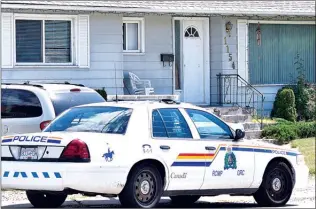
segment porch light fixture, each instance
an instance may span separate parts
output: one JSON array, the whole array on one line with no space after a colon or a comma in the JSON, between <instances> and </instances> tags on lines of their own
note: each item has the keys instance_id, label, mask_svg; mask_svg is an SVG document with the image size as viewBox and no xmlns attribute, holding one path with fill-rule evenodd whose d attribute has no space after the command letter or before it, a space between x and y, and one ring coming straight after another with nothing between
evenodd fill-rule
<instances>
[{"instance_id":1,"label":"porch light fixture","mask_svg":"<svg viewBox=\"0 0 316 209\"><path fill-rule=\"evenodd\" d=\"M232 30L233 25L229 20L228 23L227 21L225 25L226 29L226 34L227 32L230 36L231 29Z\"/></svg>"}]
</instances>

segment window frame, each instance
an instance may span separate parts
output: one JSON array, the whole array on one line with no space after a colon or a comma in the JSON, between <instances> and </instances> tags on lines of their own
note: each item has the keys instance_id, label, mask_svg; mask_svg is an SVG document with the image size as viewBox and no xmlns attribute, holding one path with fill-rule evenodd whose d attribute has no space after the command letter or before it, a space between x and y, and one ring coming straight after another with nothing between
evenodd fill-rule
<instances>
[{"instance_id":1,"label":"window frame","mask_svg":"<svg viewBox=\"0 0 316 209\"><path fill-rule=\"evenodd\" d=\"M199 135L195 128L193 123L183 108L175 107L156 107L158 108L153 108L149 110L149 114L150 130L151 133L150 134L151 138L155 140L174 140L191 141L195 141L199 139ZM153 131L153 113L156 109L157 110L159 114L160 114L159 109L177 109L179 112L183 117L189 129L190 133L192 137L190 138L172 137L158 137L154 136ZM163 122L164 122L162 116L160 115L160 116ZM168 136L168 133L167 134Z\"/></svg>"},{"instance_id":2,"label":"window frame","mask_svg":"<svg viewBox=\"0 0 316 209\"><path fill-rule=\"evenodd\" d=\"M76 59L78 55L77 52L77 46L76 41L78 37L77 26L77 17L74 15L42 15L26 14L28 15L22 14L15 14L13 20L13 64L18 67L21 66L75 66L76 64ZM16 20L35 20L42 21L42 48L43 62L17 62L16 57ZM67 63L45 63L45 20L51 20L70 21L71 27L70 31L71 35L70 51L71 61Z\"/></svg>"},{"instance_id":3,"label":"window frame","mask_svg":"<svg viewBox=\"0 0 316 209\"><path fill-rule=\"evenodd\" d=\"M191 108L184 108L185 113L186 113L193 125L198 134L199 138L199 140L204 141L230 141L234 140L234 132L230 126L224 121L222 119L211 113L203 110ZM197 127L195 123L189 115L189 112L188 114L187 110L191 110L205 112L203 113L209 114L217 118L218 118L218 120L222 122L229 128L230 132L231 133L230 138L225 139L225 138L218 139L214 138L215 139L207 138L201 138L200 134ZM212 121L214 123L218 126L221 127L218 124Z\"/></svg>"},{"instance_id":4,"label":"window frame","mask_svg":"<svg viewBox=\"0 0 316 209\"><path fill-rule=\"evenodd\" d=\"M122 34L123 40L122 47L123 53L128 54L137 54L144 53L145 51L145 19L142 17L123 17L122 26L123 28L123 24L129 24L134 23L138 24L138 49L136 50L132 50L126 49L124 50L123 44L124 46L124 40L126 44L126 48L128 45L128 32L127 27L126 27L125 41L124 39L124 31L122 28Z\"/></svg>"}]
</instances>

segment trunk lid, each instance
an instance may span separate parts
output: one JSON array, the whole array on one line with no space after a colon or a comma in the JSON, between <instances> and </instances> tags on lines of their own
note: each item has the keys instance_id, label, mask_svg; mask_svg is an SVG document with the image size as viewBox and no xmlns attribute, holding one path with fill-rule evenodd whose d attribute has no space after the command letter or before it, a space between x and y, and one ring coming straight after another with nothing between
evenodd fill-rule
<instances>
[{"instance_id":1,"label":"trunk lid","mask_svg":"<svg viewBox=\"0 0 316 209\"><path fill-rule=\"evenodd\" d=\"M105 149L100 150L100 147L105 147L108 142L114 138L119 138L120 136L113 134L96 133L86 132L39 132L41 133L21 134L12 136L8 136L2 137L2 160L19 161L37 161L54 162L59 160L64 150L73 140L78 139L86 144L90 153L90 157L92 158L102 154L101 153ZM94 152L90 151L94 149ZM100 152L98 154L98 149Z\"/></svg>"}]
</instances>

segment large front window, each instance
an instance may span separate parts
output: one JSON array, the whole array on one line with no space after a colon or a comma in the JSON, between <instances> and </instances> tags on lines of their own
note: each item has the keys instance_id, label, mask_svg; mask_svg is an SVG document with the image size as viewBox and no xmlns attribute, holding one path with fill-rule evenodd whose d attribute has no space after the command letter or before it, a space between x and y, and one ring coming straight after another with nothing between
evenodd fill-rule
<instances>
[{"instance_id":1,"label":"large front window","mask_svg":"<svg viewBox=\"0 0 316 209\"><path fill-rule=\"evenodd\" d=\"M16 19L15 23L16 63L37 63L35 64L44 63L60 63L60 64L72 62L72 20L36 20L20 19Z\"/></svg>"}]
</instances>

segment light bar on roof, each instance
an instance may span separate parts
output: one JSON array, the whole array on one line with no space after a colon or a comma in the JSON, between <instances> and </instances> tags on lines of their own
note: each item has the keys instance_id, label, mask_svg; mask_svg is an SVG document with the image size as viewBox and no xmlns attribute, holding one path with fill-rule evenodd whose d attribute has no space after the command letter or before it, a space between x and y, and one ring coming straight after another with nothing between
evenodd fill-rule
<instances>
[{"instance_id":1,"label":"light bar on roof","mask_svg":"<svg viewBox=\"0 0 316 209\"><path fill-rule=\"evenodd\" d=\"M179 95L117 95L117 100L120 101L157 101L165 99L168 100L178 101L179 99ZM107 101L116 101L116 95L107 95Z\"/></svg>"}]
</instances>

